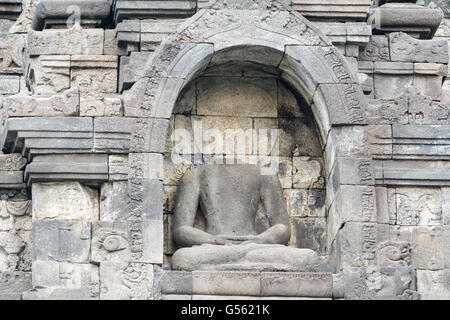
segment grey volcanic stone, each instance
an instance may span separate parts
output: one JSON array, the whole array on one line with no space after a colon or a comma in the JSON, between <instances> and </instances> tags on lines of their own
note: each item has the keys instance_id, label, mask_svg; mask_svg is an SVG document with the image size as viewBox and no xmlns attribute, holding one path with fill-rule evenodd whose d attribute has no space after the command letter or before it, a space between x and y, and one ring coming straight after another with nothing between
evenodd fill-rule
<instances>
[{"instance_id":1,"label":"grey volcanic stone","mask_svg":"<svg viewBox=\"0 0 450 320\"><path fill-rule=\"evenodd\" d=\"M179 185L174 220L174 239L180 245L186 247L177 251L172 258L173 268L181 270L211 269L226 270L292 270L305 271L319 263L317 253L309 249L298 249L284 246L290 238L290 230L288 216L278 176L263 175L257 165L204 165L186 172ZM254 221L260 198L272 223L269 229L258 235L255 228ZM200 202L202 211L207 221L207 230L203 231L194 227L194 219Z\"/></svg>"},{"instance_id":2,"label":"grey volcanic stone","mask_svg":"<svg viewBox=\"0 0 450 320\"><path fill-rule=\"evenodd\" d=\"M332 297L332 289L333 281L331 273L263 273L261 275L261 296L280 296L305 297L328 298Z\"/></svg>"},{"instance_id":3,"label":"grey volcanic stone","mask_svg":"<svg viewBox=\"0 0 450 320\"><path fill-rule=\"evenodd\" d=\"M33 261L41 260L45 261L49 260L85 263L89 262L90 248L90 244L91 224L87 222L76 222L68 220L39 220L33 222Z\"/></svg>"}]
</instances>

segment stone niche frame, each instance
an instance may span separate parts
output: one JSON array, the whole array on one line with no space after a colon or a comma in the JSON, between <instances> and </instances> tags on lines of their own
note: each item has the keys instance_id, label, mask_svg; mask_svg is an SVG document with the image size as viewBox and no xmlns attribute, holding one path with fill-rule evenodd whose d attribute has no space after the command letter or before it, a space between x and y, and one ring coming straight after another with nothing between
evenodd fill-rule
<instances>
[{"instance_id":1,"label":"stone niche frame","mask_svg":"<svg viewBox=\"0 0 450 320\"><path fill-rule=\"evenodd\" d=\"M211 1L207 8L201 10L181 26L176 33L163 42L145 68L145 76L139 79L131 89L123 94L125 116L137 118L130 146L130 158L134 158L129 181L129 194L134 190L140 190L140 195L134 193L130 202L130 217L141 219L145 214L145 194L153 193L148 182L147 154L155 154L160 158L164 152L167 132L175 103L185 87L203 72L207 67L232 62L246 62L278 69L281 73L281 78L302 97L310 107L318 127L322 142L327 183L327 243L329 258L329 267L325 271L333 278L330 290L320 297L337 298L344 297L344 283L340 275L345 267L367 267L376 264L375 242L377 234L377 216L375 183L371 153L372 146L383 148L383 143L378 144L378 139L384 134L370 136L366 120L366 100L359 82L342 55L321 32L302 16L278 1ZM179 293L175 287L162 294ZM300 296L316 296L306 290ZM349 236L356 240L350 244L346 240ZM352 228L341 228L348 223ZM160 172L150 176L162 176Z\"/></svg>"}]
</instances>

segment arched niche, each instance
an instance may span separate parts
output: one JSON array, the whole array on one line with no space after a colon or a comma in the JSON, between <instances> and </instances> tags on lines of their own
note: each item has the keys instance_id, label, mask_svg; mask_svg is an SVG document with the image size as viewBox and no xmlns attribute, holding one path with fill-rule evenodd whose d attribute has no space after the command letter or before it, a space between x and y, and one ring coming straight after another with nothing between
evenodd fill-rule
<instances>
[{"instance_id":1,"label":"arched niche","mask_svg":"<svg viewBox=\"0 0 450 320\"><path fill-rule=\"evenodd\" d=\"M125 116L141 118L149 120L155 119L168 130L174 113L178 115L177 102L191 90L191 86L209 73L227 66L241 66L248 70L271 74L300 101L309 125L315 128L322 153L327 148L328 155L322 158L323 177L326 185L331 174L336 158L333 147L329 142L330 131L334 128L362 126L366 124L365 107L366 101L355 74L351 71L345 59L326 37L299 14L288 9L277 1L267 1L276 4L277 11L270 10L271 6L263 6L262 10L250 10L245 6L224 5L224 3L238 3L233 1L218 1L206 9L200 11L190 19L174 34L162 44L145 67L145 75L123 96L125 112ZM149 132L136 135L141 138L147 134L148 144L152 146L165 146L166 136ZM333 192L326 192L325 211L327 213L334 196ZM334 237L340 224L333 224L331 228ZM331 225L327 218L327 229ZM328 248L333 239L327 241ZM168 150L160 150L161 154Z\"/></svg>"},{"instance_id":2,"label":"arched niche","mask_svg":"<svg viewBox=\"0 0 450 320\"><path fill-rule=\"evenodd\" d=\"M170 233L177 188L180 179L185 172L194 166L205 164L254 164L279 176L291 221L291 246L312 249L322 254L326 254L326 183L323 153L324 147L320 133L308 104L299 93L281 78L281 72L276 68L248 62L225 61L220 64L214 64L187 85L179 95L170 120L169 130L164 157L164 185L166 233ZM266 215L261 205L256 220L259 232L263 232L269 227ZM171 236L165 238L165 254L168 261L176 248ZM202 229L206 226L200 209L197 215L197 227Z\"/></svg>"}]
</instances>

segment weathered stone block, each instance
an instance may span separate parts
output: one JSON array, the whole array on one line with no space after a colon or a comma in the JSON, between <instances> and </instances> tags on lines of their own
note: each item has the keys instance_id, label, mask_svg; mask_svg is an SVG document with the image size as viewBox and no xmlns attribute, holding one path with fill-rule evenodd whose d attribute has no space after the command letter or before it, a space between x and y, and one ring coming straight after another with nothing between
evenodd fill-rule
<instances>
[{"instance_id":1,"label":"weathered stone block","mask_svg":"<svg viewBox=\"0 0 450 320\"><path fill-rule=\"evenodd\" d=\"M434 100L441 100L442 90L442 82L443 76L435 76L415 74L413 83L415 87L416 87L426 96L430 97Z\"/></svg>"},{"instance_id":2,"label":"weathered stone block","mask_svg":"<svg viewBox=\"0 0 450 320\"><path fill-rule=\"evenodd\" d=\"M29 69L28 68L27 80L33 94L44 95L54 95L62 92L70 88L71 85L70 80L70 56L66 55L41 55L38 57L30 58Z\"/></svg>"},{"instance_id":3,"label":"weathered stone block","mask_svg":"<svg viewBox=\"0 0 450 320\"><path fill-rule=\"evenodd\" d=\"M442 231L442 227L420 227L413 230L413 242L415 245L412 250L412 266L417 269L434 270L439 270L444 268L444 247Z\"/></svg>"},{"instance_id":4,"label":"weathered stone block","mask_svg":"<svg viewBox=\"0 0 450 320\"><path fill-rule=\"evenodd\" d=\"M417 270L417 289L419 293L422 300L450 300L450 270L433 271L425 270Z\"/></svg>"},{"instance_id":5,"label":"weathered stone block","mask_svg":"<svg viewBox=\"0 0 450 320\"><path fill-rule=\"evenodd\" d=\"M200 152L204 154L218 154L241 155L252 154L253 150L253 123L251 118L241 118L221 117L205 116L198 122L202 129L204 141L212 141L216 142L212 146L206 145ZM214 136L218 139L213 140Z\"/></svg>"},{"instance_id":6,"label":"weathered stone block","mask_svg":"<svg viewBox=\"0 0 450 320\"><path fill-rule=\"evenodd\" d=\"M124 181L128 180L129 169L128 164L128 155L109 155L109 180L112 181Z\"/></svg>"},{"instance_id":7,"label":"weathered stone block","mask_svg":"<svg viewBox=\"0 0 450 320\"><path fill-rule=\"evenodd\" d=\"M102 262L100 265L100 275L101 287L100 300L149 300L153 298L153 265L133 262L122 262Z\"/></svg>"},{"instance_id":8,"label":"weathered stone block","mask_svg":"<svg viewBox=\"0 0 450 320\"><path fill-rule=\"evenodd\" d=\"M94 118L94 147L97 152L119 153L129 153L130 141L132 137L133 125L136 119L116 117L110 117L106 118Z\"/></svg>"},{"instance_id":9,"label":"weathered stone block","mask_svg":"<svg viewBox=\"0 0 450 320\"><path fill-rule=\"evenodd\" d=\"M155 270L155 280L158 279L158 285L160 288L162 294L174 294L191 295L193 292L193 277L191 272L175 271Z\"/></svg>"},{"instance_id":10,"label":"weathered stone block","mask_svg":"<svg viewBox=\"0 0 450 320\"><path fill-rule=\"evenodd\" d=\"M390 61L389 38L383 35L372 35L369 41L365 47L362 51L360 56L360 60L367 61Z\"/></svg>"},{"instance_id":11,"label":"weathered stone block","mask_svg":"<svg viewBox=\"0 0 450 320\"><path fill-rule=\"evenodd\" d=\"M314 17L333 20L336 19L343 19L355 21L356 20L358 21L366 17L367 11L371 4L370 1L364 0L354 0L347 3L343 3L339 1L328 0L322 1L314 0L310 1L304 0L293 0L291 5L293 9L305 16L310 17Z\"/></svg>"},{"instance_id":12,"label":"weathered stone block","mask_svg":"<svg viewBox=\"0 0 450 320\"><path fill-rule=\"evenodd\" d=\"M37 220L44 219L56 219L82 221L96 221L99 217L99 210L98 191L88 187L84 186L77 182L57 182L53 183L34 183L32 188L33 206L33 219Z\"/></svg>"},{"instance_id":13,"label":"weathered stone block","mask_svg":"<svg viewBox=\"0 0 450 320\"><path fill-rule=\"evenodd\" d=\"M359 186L341 185L338 191L336 201L338 201L339 210L341 211L340 218L341 223L348 222L377 222L377 216L376 199L375 188L372 186Z\"/></svg>"},{"instance_id":14,"label":"weathered stone block","mask_svg":"<svg viewBox=\"0 0 450 320\"><path fill-rule=\"evenodd\" d=\"M23 158L21 154L0 154L0 171L19 171L23 169L27 163L27 159Z\"/></svg>"},{"instance_id":15,"label":"weathered stone block","mask_svg":"<svg viewBox=\"0 0 450 320\"><path fill-rule=\"evenodd\" d=\"M115 117L117 118L95 118L94 124L95 138L95 148L98 152L103 151L107 151L111 153L163 153L165 148L165 140L160 137L166 137L169 121L164 119L147 119L125 118Z\"/></svg>"},{"instance_id":16,"label":"weathered stone block","mask_svg":"<svg viewBox=\"0 0 450 320\"><path fill-rule=\"evenodd\" d=\"M33 222L33 261L63 261L81 263L89 263L91 226L90 222L77 222L66 220L38 220Z\"/></svg>"},{"instance_id":17,"label":"weathered stone block","mask_svg":"<svg viewBox=\"0 0 450 320\"><path fill-rule=\"evenodd\" d=\"M162 220L163 216L163 185L162 181L152 179L130 179L128 182L128 205L130 217L157 220Z\"/></svg>"},{"instance_id":18,"label":"weathered stone block","mask_svg":"<svg viewBox=\"0 0 450 320\"><path fill-rule=\"evenodd\" d=\"M332 296L332 277L330 273L269 273L263 272L261 275L261 296L267 297L271 296L304 297L315 297L319 298L330 297Z\"/></svg>"},{"instance_id":19,"label":"weathered stone block","mask_svg":"<svg viewBox=\"0 0 450 320\"><path fill-rule=\"evenodd\" d=\"M157 54L153 57L151 67L150 69L146 71L145 76L152 78L167 78L190 79L197 74L201 73L208 65L214 53L213 44L207 43L168 43L163 44L164 54Z\"/></svg>"},{"instance_id":20,"label":"weathered stone block","mask_svg":"<svg viewBox=\"0 0 450 320\"><path fill-rule=\"evenodd\" d=\"M0 178L1 184L3 188L13 188L23 186L24 179L23 178L23 172L21 171L0 171Z\"/></svg>"},{"instance_id":21,"label":"weathered stone block","mask_svg":"<svg viewBox=\"0 0 450 320\"><path fill-rule=\"evenodd\" d=\"M179 26L186 20L184 19L150 19L141 21L141 51L155 51L159 46L163 40L165 40L168 35L176 31Z\"/></svg>"},{"instance_id":22,"label":"weathered stone block","mask_svg":"<svg viewBox=\"0 0 450 320\"><path fill-rule=\"evenodd\" d=\"M6 114L6 117L53 117L74 116L78 116L79 112L79 106L80 100L78 88L73 88L64 92L60 95L56 95L49 98L33 97L24 92L18 94L7 98L4 102L4 106Z\"/></svg>"},{"instance_id":23,"label":"weathered stone block","mask_svg":"<svg viewBox=\"0 0 450 320\"><path fill-rule=\"evenodd\" d=\"M188 17L193 15L196 10L196 1L192 0L176 0L168 6L166 3L162 3L153 0L149 1L139 1L132 3L128 2L130 1L118 0L115 6L114 15L115 21L120 21L131 18L134 19L145 19L158 17Z\"/></svg>"},{"instance_id":24,"label":"weathered stone block","mask_svg":"<svg viewBox=\"0 0 450 320\"><path fill-rule=\"evenodd\" d=\"M278 121L278 127L267 126L264 128L273 129L271 128L279 129L278 134L278 141L271 131L269 130L268 141L273 146L268 150L272 151L269 154L276 156L278 151L280 156L285 157L322 157L322 151L320 146L320 142L317 130L310 122L302 118L290 119L280 118ZM257 124L257 119L255 119L255 129L264 129ZM263 148L259 153L265 155ZM259 135L263 134L259 130ZM279 146L277 150L277 141Z\"/></svg>"},{"instance_id":25,"label":"weathered stone block","mask_svg":"<svg viewBox=\"0 0 450 320\"><path fill-rule=\"evenodd\" d=\"M389 235L389 229L388 225L378 225L375 223L367 223L347 222L339 232L338 236L340 237L341 249L341 255L342 265L345 267L359 267L375 265L376 263L376 248L377 244L388 239Z\"/></svg>"},{"instance_id":26,"label":"weathered stone block","mask_svg":"<svg viewBox=\"0 0 450 320\"><path fill-rule=\"evenodd\" d=\"M197 107L197 115L218 116L249 117L277 117L277 84L275 79L265 78L223 78L205 77L199 79L197 83L197 92L198 96Z\"/></svg>"},{"instance_id":27,"label":"weathered stone block","mask_svg":"<svg viewBox=\"0 0 450 320\"><path fill-rule=\"evenodd\" d=\"M25 179L28 185L37 182L72 181L87 182L87 183L108 181L108 157L104 154L94 154L44 154L34 156L33 161L26 167L25 174Z\"/></svg>"},{"instance_id":28,"label":"weathered stone block","mask_svg":"<svg viewBox=\"0 0 450 320\"><path fill-rule=\"evenodd\" d=\"M25 41L26 35L22 34L15 34L9 33L2 30L2 38L0 41L3 49L0 55L2 58L2 63L0 67L0 72L3 74L22 74L23 60L22 53L25 48ZM2 27L8 27L6 21L2 19Z\"/></svg>"},{"instance_id":29,"label":"weathered stone block","mask_svg":"<svg viewBox=\"0 0 450 320\"><path fill-rule=\"evenodd\" d=\"M30 213L31 209L31 201L10 201L2 200L0 203L0 271L31 271L31 217Z\"/></svg>"},{"instance_id":30,"label":"weathered stone block","mask_svg":"<svg viewBox=\"0 0 450 320\"><path fill-rule=\"evenodd\" d=\"M21 294L26 291L32 289L31 278L31 273L15 272L0 272L0 300L11 300L9 299L20 300L21 298Z\"/></svg>"},{"instance_id":31,"label":"weathered stone block","mask_svg":"<svg viewBox=\"0 0 450 320\"><path fill-rule=\"evenodd\" d=\"M100 200L100 221L113 221L126 220L129 215L129 209L127 204L128 194L128 185L126 181L116 181L112 182L108 182L103 184L101 189Z\"/></svg>"},{"instance_id":32,"label":"weathered stone block","mask_svg":"<svg viewBox=\"0 0 450 320\"><path fill-rule=\"evenodd\" d=\"M32 148L34 154L38 153L44 149L44 154L61 153L84 153L92 151L92 142L93 118L67 117L63 118L55 117L51 118L37 117L29 118L11 118L7 120L5 133L2 138L2 142L3 150L14 153L16 149L29 157Z\"/></svg>"},{"instance_id":33,"label":"weathered stone block","mask_svg":"<svg viewBox=\"0 0 450 320\"><path fill-rule=\"evenodd\" d=\"M153 117L169 119L172 114L170 108L159 108L158 105L175 105L181 91L186 84L185 79L173 78L142 78L135 83L131 89L124 91L123 95L123 99L125 116L134 117ZM145 96L141 94L143 90L147 93Z\"/></svg>"},{"instance_id":34,"label":"weathered stone block","mask_svg":"<svg viewBox=\"0 0 450 320\"><path fill-rule=\"evenodd\" d=\"M128 56L131 53L139 51L140 40L141 36L141 21L137 20L128 20L116 24L116 28L113 30L105 30L104 54L107 55Z\"/></svg>"},{"instance_id":35,"label":"weathered stone block","mask_svg":"<svg viewBox=\"0 0 450 320\"><path fill-rule=\"evenodd\" d=\"M321 108L326 108L325 105L335 104L335 108L329 109L329 121L331 125L343 125L350 124L357 125L366 123L365 112L367 102L360 87L353 84L341 84L337 85L333 84L320 84L314 96L314 105Z\"/></svg>"},{"instance_id":36,"label":"weathered stone block","mask_svg":"<svg viewBox=\"0 0 450 320\"><path fill-rule=\"evenodd\" d=\"M383 178L377 178L377 184L381 183L393 185L401 185L415 187L419 184L423 186L428 186L432 187L437 185L448 186L448 176L449 178L448 170L449 166L446 161L404 160L405 161L388 160L384 160L382 170Z\"/></svg>"},{"instance_id":37,"label":"weathered stone block","mask_svg":"<svg viewBox=\"0 0 450 320\"><path fill-rule=\"evenodd\" d=\"M43 288L58 288L68 290L79 289L84 289L86 293L90 292L92 294L92 298L98 297L99 291L99 281L98 266L91 264L81 264L64 262L48 261L35 261L33 264L33 287L39 290Z\"/></svg>"},{"instance_id":38,"label":"weathered stone block","mask_svg":"<svg viewBox=\"0 0 450 320\"><path fill-rule=\"evenodd\" d=\"M144 65L153 57L153 53L145 52L132 52L129 57L127 55L120 58L119 84L119 92L123 92L123 91L131 88L133 84L137 82L137 80L143 76L145 70L141 67Z\"/></svg>"},{"instance_id":39,"label":"weathered stone block","mask_svg":"<svg viewBox=\"0 0 450 320\"><path fill-rule=\"evenodd\" d=\"M448 43L444 40L418 40L413 38L405 33L400 32L390 33L390 49L392 61L417 62L440 63L447 64L449 60Z\"/></svg>"},{"instance_id":40,"label":"weathered stone block","mask_svg":"<svg viewBox=\"0 0 450 320\"><path fill-rule=\"evenodd\" d=\"M83 29L75 24L71 29L63 30L55 30L31 31L28 35L28 51L30 56L41 55L99 55L103 54L104 32L102 29Z\"/></svg>"},{"instance_id":41,"label":"weathered stone block","mask_svg":"<svg viewBox=\"0 0 450 320\"><path fill-rule=\"evenodd\" d=\"M408 104L407 100L401 97L395 100L379 99L373 100L369 100L368 109L368 120L369 124L389 124L393 123L404 124L408 124Z\"/></svg>"},{"instance_id":42,"label":"weathered stone block","mask_svg":"<svg viewBox=\"0 0 450 320\"><path fill-rule=\"evenodd\" d=\"M129 175L129 179L148 179L163 180L163 155L154 153L130 153L128 157Z\"/></svg>"},{"instance_id":43,"label":"weathered stone block","mask_svg":"<svg viewBox=\"0 0 450 320\"><path fill-rule=\"evenodd\" d=\"M284 85L282 81L278 81L278 117L297 118L301 118L305 117L301 107L297 99L291 90Z\"/></svg>"},{"instance_id":44,"label":"weathered stone block","mask_svg":"<svg viewBox=\"0 0 450 320\"><path fill-rule=\"evenodd\" d=\"M318 160L312 159L308 157L293 157L293 187L299 189L312 189L316 188L320 189L324 187L324 178L322 172L322 164Z\"/></svg>"},{"instance_id":45,"label":"weathered stone block","mask_svg":"<svg viewBox=\"0 0 450 320\"><path fill-rule=\"evenodd\" d=\"M408 188L395 188L394 194L396 207L395 207L398 225L426 226L441 225L443 219L442 210L442 198L440 189Z\"/></svg>"},{"instance_id":46,"label":"weathered stone block","mask_svg":"<svg viewBox=\"0 0 450 320\"><path fill-rule=\"evenodd\" d=\"M92 261L97 262L111 262L124 261L150 263L162 263L163 249L163 226L162 221L143 220L145 221L106 221L98 222L93 225L92 250Z\"/></svg>"},{"instance_id":47,"label":"weathered stone block","mask_svg":"<svg viewBox=\"0 0 450 320\"><path fill-rule=\"evenodd\" d=\"M410 125L406 126L396 125L392 125L393 139L393 153L395 157L404 158L420 158L424 156L428 157L433 156L444 157L448 155L448 148L449 126L445 125ZM440 139L440 144L435 144L431 139Z\"/></svg>"},{"instance_id":48,"label":"weathered stone block","mask_svg":"<svg viewBox=\"0 0 450 320\"><path fill-rule=\"evenodd\" d=\"M123 115L122 101L121 101L120 97L110 96L92 91L91 92L89 88L87 92L84 86L80 99L80 116L103 117L112 117L116 116L119 117ZM81 84L86 86L86 83Z\"/></svg>"},{"instance_id":49,"label":"weathered stone block","mask_svg":"<svg viewBox=\"0 0 450 320\"><path fill-rule=\"evenodd\" d=\"M336 48L328 47L292 46L287 46L286 51L287 57L300 61L304 69L298 72L307 72L312 80L314 85L330 83L356 83L356 76L349 71L350 69L347 63L338 52ZM289 67L289 59L284 59L280 67L283 71L286 67Z\"/></svg>"},{"instance_id":50,"label":"weathered stone block","mask_svg":"<svg viewBox=\"0 0 450 320\"><path fill-rule=\"evenodd\" d=\"M0 94L5 94L9 95L18 93L20 89L20 83L19 76L7 75L4 75L0 76Z\"/></svg>"},{"instance_id":51,"label":"weathered stone block","mask_svg":"<svg viewBox=\"0 0 450 320\"><path fill-rule=\"evenodd\" d=\"M113 93L117 92L117 80L118 58L117 56L87 55L75 55L71 57L71 79L72 85L83 86L87 86L92 90L96 92L109 93Z\"/></svg>"},{"instance_id":52,"label":"weathered stone block","mask_svg":"<svg viewBox=\"0 0 450 320\"><path fill-rule=\"evenodd\" d=\"M291 220L292 229L293 228L291 245L293 245L298 248L305 248L313 250L318 253L322 254L326 253L326 237L327 227L325 218L300 218L296 217Z\"/></svg>"},{"instance_id":53,"label":"weathered stone block","mask_svg":"<svg viewBox=\"0 0 450 320\"><path fill-rule=\"evenodd\" d=\"M134 124L130 144L130 152L139 153L163 153L165 149L165 144L166 140L160 137L167 137L167 132L169 125L169 120L165 119L137 119Z\"/></svg>"},{"instance_id":54,"label":"weathered stone block","mask_svg":"<svg viewBox=\"0 0 450 320\"><path fill-rule=\"evenodd\" d=\"M375 99L393 99L399 97L401 92L403 88L413 85L413 75L398 75L396 76L380 74L374 74Z\"/></svg>"},{"instance_id":55,"label":"weathered stone block","mask_svg":"<svg viewBox=\"0 0 450 320\"><path fill-rule=\"evenodd\" d=\"M339 157L333 173L332 179L338 180L340 184L347 185L375 185L374 165L372 160L368 158L361 158ZM333 180L333 184L335 183Z\"/></svg>"},{"instance_id":56,"label":"weathered stone block","mask_svg":"<svg viewBox=\"0 0 450 320\"><path fill-rule=\"evenodd\" d=\"M225 271L192 271L193 283L193 293L201 295L226 295L259 296L261 291L261 281L259 272L247 272Z\"/></svg>"},{"instance_id":57,"label":"weathered stone block","mask_svg":"<svg viewBox=\"0 0 450 320\"><path fill-rule=\"evenodd\" d=\"M287 202L287 206L288 210L290 216L303 217L321 217L325 216L325 190L298 190L288 189L283 192Z\"/></svg>"},{"instance_id":58,"label":"weathered stone block","mask_svg":"<svg viewBox=\"0 0 450 320\"><path fill-rule=\"evenodd\" d=\"M354 268L344 269L345 287L345 298L352 300L362 299L369 300L417 300L419 296L416 290L415 282L416 276L414 270L409 268L398 268L386 267L384 268L371 267L367 268Z\"/></svg>"}]
</instances>

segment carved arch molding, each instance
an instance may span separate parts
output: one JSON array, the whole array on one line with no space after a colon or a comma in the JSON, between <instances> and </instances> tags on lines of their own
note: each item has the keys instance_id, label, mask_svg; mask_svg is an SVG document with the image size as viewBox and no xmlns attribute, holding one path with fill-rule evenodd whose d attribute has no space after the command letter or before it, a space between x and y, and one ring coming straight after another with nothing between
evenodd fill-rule
<instances>
[{"instance_id":1,"label":"carved arch molding","mask_svg":"<svg viewBox=\"0 0 450 320\"><path fill-rule=\"evenodd\" d=\"M367 102L357 78L342 55L320 31L301 15L287 7L280 1L249 1L211 1L209 7L200 11L181 26L177 32L164 41L145 67L145 73L123 97L125 112L125 116L140 118L137 125L150 129L146 138L139 134L133 134L131 144L132 152L142 152L141 143L163 151L166 140L164 135L152 133L166 132L177 100L186 86L208 68L229 63L251 63L278 70L283 80L300 95L309 106L317 124L325 152L325 174L332 187L327 188L327 211L334 210L328 218L327 246L329 249L336 238L342 222L338 212L342 210L341 201L334 201L338 197L337 190L341 184L355 184L361 187L361 200L364 212L371 211L368 221L373 222L372 217L375 211L375 192L371 160L345 151L345 165L353 165L358 175L364 178L348 182L340 175L336 164L341 156L341 147L335 144L339 133L333 134L334 129L340 130L344 127L353 133L358 145L363 145L365 137L358 134L366 123L366 108ZM140 172L145 172L145 168L141 168ZM333 202L336 206L331 208Z\"/></svg>"}]
</instances>

